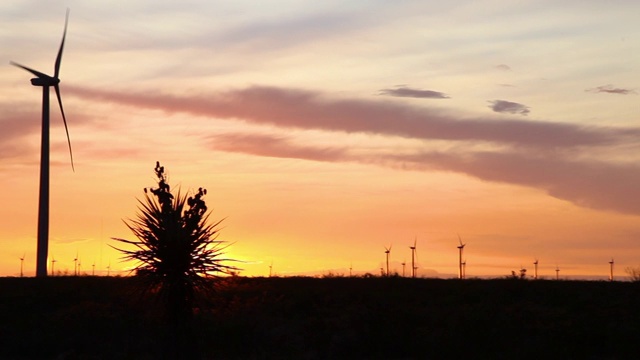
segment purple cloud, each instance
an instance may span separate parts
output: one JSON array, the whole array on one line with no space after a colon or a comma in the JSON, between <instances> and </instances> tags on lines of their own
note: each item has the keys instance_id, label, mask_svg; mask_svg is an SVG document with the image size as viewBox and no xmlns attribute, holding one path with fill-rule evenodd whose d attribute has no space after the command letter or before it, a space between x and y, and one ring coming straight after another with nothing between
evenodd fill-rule
<instances>
[{"instance_id":1,"label":"purple cloud","mask_svg":"<svg viewBox=\"0 0 640 360\"><path fill-rule=\"evenodd\" d=\"M623 95L636 94L636 91L632 89L618 88L616 88L611 85L602 85L604 86L600 86L586 90L584 91L596 93L601 93L618 94Z\"/></svg>"},{"instance_id":2,"label":"purple cloud","mask_svg":"<svg viewBox=\"0 0 640 360\"><path fill-rule=\"evenodd\" d=\"M188 113L215 118L236 119L251 123L288 128L375 134L425 140L432 139L487 142L544 149L610 145L620 143L636 142L640 140L640 128L629 128L586 127L579 125L546 121L528 121L519 119L499 120L491 118L464 118L438 110L392 102L350 99L331 99L320 93L305 90L255 86L244 89L210 93L197 96L181 96L150 92L111 91L67 85L65 91L68 95L95 101L117 103L130 106L167 111Z\"/></svg>"},{"instance_id":3,"label":"purple cloud","mask_svg":"<svg viewBox=\"0 0 640 360\"><path fill-rule=\"evenodd\" d=\"M495 112L504 113L517 114L526 116L530 112L529 107L522 104L503 100L496 100L490 101L491 105L490 108Z\"/></svg>"},{"instance_id":4,"label":"purple cloud","mask_svg":"<svg viewBox=\"0 0 640 360\"><path fill-rule=\"evenodd\" d=\"M426 90L414 89L406 87L399 87L395 89L384 89L380 90L380 95L386 95L398 97L422 98L437 99L447 99L451 97L441 92L430 90Z\"/></svg>"},{"instance_id":5,"label":"purple cloud","mask_svg":"<svg viewBox=\"0 0 640 360\"><path fill-rule=\"evenodd\" d=\"M346 148L320 148L296 144L286 137L263 135L224 134L205 138L211 149L243 153L261 156L291 158L331 162L353 162L391 167L397 169L429 171L442 171L466 174L481 180L519 185L539 189L556 198L568 201L582 207L633 214L640 214L640 203L636 200L640 195L640 166L624 164L614 164L597 161L575 161L556 156L533 155L525 152L509 151L500 153L494 152L467 152L459 153L425 152L398 154L353 152Z\"/></svg>"}]
</instances>

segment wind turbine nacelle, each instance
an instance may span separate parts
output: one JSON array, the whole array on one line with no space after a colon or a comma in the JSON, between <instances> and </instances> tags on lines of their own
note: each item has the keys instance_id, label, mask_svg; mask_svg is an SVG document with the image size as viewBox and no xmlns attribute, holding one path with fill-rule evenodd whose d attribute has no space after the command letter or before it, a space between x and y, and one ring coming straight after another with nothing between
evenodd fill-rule
<instances>
[{"instance_id":1,"label":"wind turbine nacelle","mask_svg":"<svg viewBox=\"0 0 640 360\"><path fill-rule=\"evenodd\" d=\"M48 77L47 78L41 77L36 77L38 78L33 78L30 80L33 86L53 86L57 85L61 82L58 78Z\"/></svg>"}]
</instances>

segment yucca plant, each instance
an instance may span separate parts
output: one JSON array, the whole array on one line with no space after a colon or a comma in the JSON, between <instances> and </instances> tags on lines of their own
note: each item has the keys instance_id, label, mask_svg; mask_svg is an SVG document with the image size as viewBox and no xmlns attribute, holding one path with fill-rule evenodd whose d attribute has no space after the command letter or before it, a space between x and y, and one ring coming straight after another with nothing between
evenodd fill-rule
<instances>
[{"instance_id":1,"label":"yucca plant","mask_svg":"<svg viewBox=\"0 0 640 360\"><path fill-rule=\"evenodd\" d=\"M144 189L145 199L140 201L138 217L124 222L138 240L130 240L119 238L111 238L122 243L135 246L132 250L114 247L124 254L123 260L133 260L135 274L141 281L140 290L148 297L155 297L163 306L167 324L179 337L186 335L192 315L195 298L199 293L208 292L212 287L212 279L221 274L228 274L239 269L224 262L235 261L224 257L224 251L229 244L217 239L219 221L210 224L205 201L206 189L199 188L196 194L190 197L184 196L178 191L175 197L171 192L164 168L158 161L154 170L158 181L158 188Z\"/></svg>"}]
</instances>

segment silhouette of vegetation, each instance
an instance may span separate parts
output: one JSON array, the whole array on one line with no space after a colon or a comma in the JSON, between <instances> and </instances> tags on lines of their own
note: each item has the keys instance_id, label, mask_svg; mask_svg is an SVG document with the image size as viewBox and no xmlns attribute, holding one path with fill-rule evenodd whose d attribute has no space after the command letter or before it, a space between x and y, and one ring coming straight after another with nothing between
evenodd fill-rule
<instances>
[{"instance_id":1,"label":"silhouette of vegetation","mask_svg":"<svg viewBox=\"0 0 640 360\"><path fill-rule=\"evenodd\" d=\"M631 281L636 282L640 282L640 267L627 267L626 266L625 271L629 276Z\"/></svg>"},{"instance_id":2,"label":"silhouette of vegetation","mask_svg":"<svg viewBox=\"0 0 640 360\"><path fill-rule=\"evenodd\" d=\"M136 219L131 219L124 222L137 238L137 241L118 238L113 239L125 244L133 245L137 249L131 250L113 247L124 253L124 260L134 260L136 264L134 271L141 284L140 288L145 295L152 294L161 304L168 327L177 343L172 351L175 358L184 356L191 358L195 355L184 352L193 348L189 343L194 304L198 295L206 294L212 290L212 281L208 278L223 274L229 274L238 269L223 262L234 261L223 257L228 244L217 239L219 221L211 224L204 199L207 190L200 187L194 196L189 197L181 195L179 191L174 196L168 183L164 167L157 162L154 170L158 183L158 188L145 189L145 200L140 202L139 213Z\"/></svg>"}]
</instances>

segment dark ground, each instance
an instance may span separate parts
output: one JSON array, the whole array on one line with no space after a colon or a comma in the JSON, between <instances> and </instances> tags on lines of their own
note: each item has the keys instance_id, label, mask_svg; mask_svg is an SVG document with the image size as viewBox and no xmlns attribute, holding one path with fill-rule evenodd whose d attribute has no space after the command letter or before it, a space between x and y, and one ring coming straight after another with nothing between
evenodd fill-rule
<instances>
[{"instance_id":1,"label":"dark ground","mask_svg":"<svg viewBox=\"0 0 640 360\"><path fill-rule=\"evenodd\" d=\"M208 298L196 312L193 341L203 358L240 359L463 359L535 359L543 357L558 359L623 359L640 358L640 284L625 282L526 280L454 280L387 278L239 278L221 280L216 294ZM166 332L153 301L134 296L135 279L109 277L57 277L45 279L25 278L0 278L0 359L142 359L163 358Z\"/></svg>"}]
</instances>

